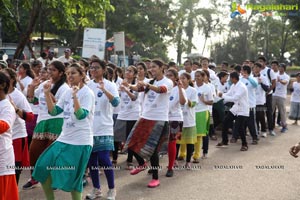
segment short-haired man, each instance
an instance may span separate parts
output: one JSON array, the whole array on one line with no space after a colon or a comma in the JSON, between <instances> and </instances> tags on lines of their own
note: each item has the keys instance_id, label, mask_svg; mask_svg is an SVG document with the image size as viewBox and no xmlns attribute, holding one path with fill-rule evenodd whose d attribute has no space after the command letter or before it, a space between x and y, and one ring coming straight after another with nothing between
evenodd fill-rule
<instances>
[{"instance_id":1,"label":"short-haired man","mask_svg":"<svg viewBox=\"0 0 300 200\"><path fill-rule=\"evenodd\" d=\"M259 130L261 130L261 136L263 137L267 137L266 130L265 110L266 96L266 92L270 91L269 90L269 84L267 78L261 75L260 73L262 66L260 63L255 63L253 69L253 74L256 79L258 83L258 86L256 90L256 122L258 134L259 136Z\"/></svg>"},{"instance_id":2,"label":"short-haired man","mask_svg":"<svg viewBox=\"0 0 300 200\"><path fill-rule=\"evenodd\" d=\"M274 132L273 119L272 98L273 90L276 86L276 76L274 72L271 68L267 67L266 66L266 59L264 56L260 56L259 58L258 56L257 62L261 64L262 66L260 74L263 76L267 77L268 83L268 84L270 87L268 92L266 96L266 105L267 111L266 109L268 127L270 136L271 135L274 136L277 134Z\"/></svg>"},{"instance_id":3,"label":"short-haired man","mask_svg":"<svg viewBox=\"0 0 300 200\"><path fill-rule=\"evenodd\" d=\"M283 133L287 131L286 116L286 105L285 105L287 94L287 88L290 78L285 72L286 68L286 65L282 63L279 66L279 75L277 76L276 83L276 88L274 93L273 94L273 98L272 103L273 113L275 112L275 108L277 107L280 114L281 124L282 127L281 132Z\"/></svg>"},{"instance_id":4,"label":"short-haired man","mask_svg":"<svg viewBox=\"0 0 300 200\"><path fill-rule=\"evenodd\" d=\"M218 143L216 147L221 147L228 146L228 133L229 125L234 119L235 121L235 127L238 131L239 132L242 143L241 151L247 151L248 149L245 132L245 125L246 121L249 116L249 108L248 95L248 91L246 87L239 79L239 74L236 72L232 72L230 75L230 80L232 83L230 90L225 94L219 96L225 99L224 100L229 102L233 102L234 104L226 116L223 122L222 137L222 142Z\"/></svg>"}]
</instances>

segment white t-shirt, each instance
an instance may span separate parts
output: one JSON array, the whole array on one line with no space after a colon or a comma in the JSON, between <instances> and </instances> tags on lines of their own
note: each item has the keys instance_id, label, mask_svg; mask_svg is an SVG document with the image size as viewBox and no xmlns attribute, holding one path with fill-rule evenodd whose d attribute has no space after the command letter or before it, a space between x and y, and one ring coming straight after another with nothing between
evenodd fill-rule
<instances>
[{"instance_id":1,"label":"white t-shirt","mask_svg":"<svg viewBox=\"0 0 300 200\"><path fill-rule=\"evenodd\" d=\"M129 121L127 120L138 120L140 116L140 105L137 98L138 96L138 92L133 91L133 93L136 97L136 101L132 101L128 94L124 91L121 91L120 94L120 111L119 111L117 119Z\"/></svg>"},{"instance_id":2,"label":"white t-shirt","mask_svg":"<svg viewBox=\"0 0 300 200\"><path fill-rule=\"evenodd\" d=\"M32 111L35 115L37 115L39 111L39 105L37 104L29 103L30 106ZM27 95L28 88L28 87L24 89L24 91ZM35 91L37 89L36 87Z\"/></svg>"},{"instance_id":3,"label":"white t-shirt","mask_svg":"<svg viewBox=\"0 0 300 200\"><path fill-rule=\"evenodd\" d=\"M207 84L203 83L203 85L199 87L195 84L195 88L197 91L197 103L195 107L195 112L201 112L209 110L209 108L207 104L203 103L200 99L201 96L204 96L204 99L207 101L213 101L213 95L211 89Z\"/></svg>"},{"instance_id":4,"label":"white t-shirt","mask_svg":"<svg viewBox=\"0 0 300 200\"><path fill-rule=\"evenodd\" d=\"M0 176L7 175L15 174L15 169L12 167L15 166L15 162L14 151L12 143L12 127L14 123L16 116L15 110L8 99L5 99L0 101L0 120L5 121L10 126L9 130L1 134L0 135Z\"/></svg>"},{"instance_id":5,"label":"white t-shirt","mask_svg":"<svg viewBox=\"0 0 300 200\"><path fill-rule=\"evenodd\" d=\"M120 96L120 89L119 89L121 84L123 80L122 78L118 77L115 83L114 79L113 82L116 86L119 93ZM113 114L118 114L119 113L121 109L120 104L116 107L113 107Z\"/></svg>"},{"instance_id":6,"label":"white t-shirt","mask_svg":"<svg viewBox=\"0 0 300 200\"><path fill-rule=\"evenodd\" d=\"M173 82L169 79L165 77L164 78L158 81L154 81L153 85L156 86L162 86L166 87L167 91L166 93L157 93L154 91L150 90L145 94L145 98L143 106L142 118L149 119L147 120L164 121L168 121L169 103L169 98L171 91L173 87Z\"/></svg>"},{"instance_id":7,"label":"white t-shirt","mask_svg":"<svg viewBox=\"0 0 300 200\"><path fill-rule=\"evenodd\" d=\"M63 114L60 114L56 116L53 116L49 115L48 110L48 109L44 92L43 87L47 82L46 80L45 82L41 83L37 89L35 91L35 97L38 98L39 104L39 111L37 121L37 123L43 120L54 119L59 118L63 118ZM59 100L62 96L64 92L70 88L65 82L63 85L61 85L55 95L56 102L60 101ZM53 88L53 85L52 86Z\"/></svg>"},{"instance_id":8,"label":"white t-shirt","mask_svg":"<svg viewBox=\"0 0 300 200\"><path fill-rule=\"evenodd\" d=\"M183 115L183 127L192 127L196 126L195 117L195 107L189 107L187 102L183 107L182 105ZM197 102L198 100L197 94L197 90L194 88L190 86L189 87L185 89L186 94L187 98L187 100L190 100L192 102Z\"/></svg>"},{"instance_id":9,"label":"white t-shirt","mask_svg":"<svg viewBox=\"0 0 300 200\"><path fill-rule=\"evenodd\" d=\"M211 83L207 83L207 84L210 88L212 93L213 101L213 102L217 102L217 98L215 85L214 85ZM209 110L212 115L212 111L213 107L212 109L213 106L212 105L208 105Z\"/></svg>"},{"instance_id":10,"label":"white t-shirt","mask_svg":"<svg viewBox=\"0 0 300 200\"><path fill-rule=\"evenodd\" d=\"M183 121L183 115L180 102L179 95L179 90L178 86L175 86L171 91L170 97L169 100L169 121ZM183 93L186 99L186 94L184 89L182 89Z\"/></svg>"},{"instance_id":11,"label":"white t-shirt","mask_svg":"<svg viewBox=\"0 0 300 200\"><path fill-rule=\"evenodd\" d=\"M26 77L20 80L20 81L24 87L24 90L22 91L19 83L16 84L17 90L18 88L20 92L21 91L26 97L27 95L27 88L30 83L31 85L32 79L32 78L28 76L26 76Z\"/></svg>"},{"instance_id":12,"label":"white t-shirt","mask_svg":"<svg viewBox=\"0 0 300 200\"><path fill-rule=\"evenodd\" d=\"M65 143L75 145L93 145L93 136L92 127L94 112L95 103L95 98L93 93L90 88L85 85L77 92L77 97L81 108L89 111L88 116L83 119L77 119L74 113L74 101L72 95L73 92L71 88L67 89L56 105L62 109L63 109L63 114L64 120L62 132L56 140Z\"/></svg>"},{"instance_id":13,"label":"white t-shirt","mask_svg":"<svg viewBox=\"0 0 300 200\"><path fill-rule=\"evenodd\" d=\"M95 109L93 127L93 132L94 136L113 136L113 118L112 120L113 112L113 107L109 101L109 100L105 94L97 87L99 87L99 83L94 82L94 80L92 80L88 82L87 86L93 91L95 98ZM103 79L105 89L111 93L114 97L119 97L119 94L116 85L106 79Z\"/></svg>"},{"instance_id":14,"label":"white t-shirt","mask_svg":"<svg viewBox=\"0 0 300 200\"><path fill-rule=\"evenodd\" d=\"M193 71L191 73L186 71L187 70L182 69L184 70L180 70L178 73L178 77L179 76L184 73L186 72L187 73L191 74Z\"/></svg>"},{"instance_id":15,"label":"white t-shirt","mask_svg":"<svg viewBox=\"0 0 300 200\"><path fill-rule=\"evenodd\" d=\"M227 93L230 88L230 86L228 82L227 80L227 82L223 84L219 81L218 80L217 89L217 93L219 94L220 93L224 94Z\"/></svg>"},{"instance_id":16,"label":"white t-shirt","mask_svg":"<svg viewBox=\"0 0 300 200\"><path fill-rule=\"evenodd\" d=\"M256 105L264 105L266 102L266 93L263 89L260 83L259 83L255 91L256 97ZM258 77L254 77L258 82L258 78L262 79L261 80L261 83L268 86L268 81L266 77L265 76L262 76Z\"/></svg>"},{"instance_id":17,"label":"white t-shirt","mask_svg":"<svg viewBox=\"0 0 300 200\"><path fill-rule=\"evenodd\" d=\"M19 108L27 112L32 112L31 108L26 98L25 97L19 90L15 89L14 90L14 91L6 96L7 99L9 99L10 97L18 109ZM17 115L16 114L16 119L13 125L12 130L12 137L13 141L15 139L27 137L27 133L26 128L25 121Z\"/></svg>"},{"instance_id":18,"label":"white t-shirt","mask_svg":"<svg viewBox=\"0 0 300 200\"><path fill-rule=\"evenodd\" d=\"M248 92L249 104L250 108L255 108L256 106L256 89L258 85L257 81L254 77L250 75L248 79L247 79L243 77L239 80L243 83L244 83L247 88ZM251 84L250 80L255 81L256 86L252 85L252 82Z\"/></svg>"},{"instance_id":19,"label":"white t-shirt","mask_svg":"<svg viewBox=\"0 0 300 200\"><path fill-rule=\"evenodd\" d=\"M145 95L144 91L140 92L139 91L138 101L139 99L140 109L140 116L141 116L143 108L143 104L145 96ZM149 83L150 79L146 78L144 78L143 82L148 83Z\"/></svg>"},{"instance_id":20,"label":"white t-shirt","mask_svg":"<svg viewBox=\"0 0 300 200\"><path fill-rule=\"evenodd\" d=\"M36 59L42 63L42 66L44 69L47 59L43 59L42 57L38 57L40 58Z\"/></svg>"},{"instance_id":21,"label":"white t-shirt","mask_svg":"<svg viewBox=\"0 0 300 200\"><path fill-rule=\"evenodd\" d=\"M278 77L281 81L287 81L287 83L285 85L276 80L276 88L274 94L273 92L273 96L276 96L286 98L287 94L287 87L289 83L290 78L289 75L288 75L284 72L283 74L279 74Z\"/></svg>"},{"instance_id":22,"label":"white t-shirt","mask_svg":"<svg viewBox=\"0 0 300 200\"><path fill-rule=\"evenodd\" d=\"M295 102L300 103L300 83L296 82L294 82L292 86L292 87L294 91L292 93L291 98L291 102Z\"/></svg>"},{"instance_id":23,"label":"white t-shirt","mask_svg":"<svg viewBox=\"0 0 300 200\"><path fill-rule=\"evenodd\" d=\"M272 84L272 82L270 82L268 74L268 70L270 69L270 76L271 80L276 80L277 78L277 77L274 71L271 69L267 67L264 68L264 69L260 71L260 75L266 77L268 81L268 86L271 86ZM272 90L267 94L272 94L273 92L273 90Z\"/></svg>"},{"instance_id":24,"label":"white t-shirt","mask_svg":"<svg viewBox=\"0 0 300 200\"><path fill-rule=\"evenodd\" d=\"M62 62L63 63L70 63L74 60L73 59L72 57L67 58L69 59L65 58L64 54L63 56L60 56L57 60Z\"/></svg>"}]
</instances>

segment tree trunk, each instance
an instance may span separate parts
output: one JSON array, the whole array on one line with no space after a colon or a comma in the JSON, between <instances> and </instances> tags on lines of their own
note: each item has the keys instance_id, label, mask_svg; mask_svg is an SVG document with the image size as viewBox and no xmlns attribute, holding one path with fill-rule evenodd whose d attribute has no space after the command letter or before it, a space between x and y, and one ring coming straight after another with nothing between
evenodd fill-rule
<instances>
[{"instance_id":1,"label":"tree trunk","mask_svg":"<svg viewBox=\"0 0 300 200\"><path fill-rule=\"evenodd\" d=\"M41 39L40 43L41 41L40 46L40 54L42 54L44 47L44 21L42 16L40 14L40 29L41 35Z\"/></svg>"},{"instance_id":2,"label":"tree trunk","mask_svg":"<svg viewBox=\"0 0 300 200\"><path fill-rule=\"evenodd\" d=\"M83 27L81 26L79 26L78 29L77 29L74 37L71 44L71 48L72 52L78 52L76 51L78 46L82 46L83 45L79 44L80 39L79 38L80 34L83 30Z\"/></svg>"},{"instance_id":3,"label":"tree trunk","mask_svg":"<svg viewBox=\"0 0 300 200\"><path fill-rule=\"evenodd\" d=\"M31 34L32 33L39 15L40 10L41 6L41 0L35 0L32 5L33 5L33 7L31 13L29 22L25 32L22 33L14 56L14 59L18 58L18 57L22 52L23 51L25 46L29 41Z\"/></svg>"},{"instance_id":4,"label":"tree trunk","mask_svg":"<svg viewBox=\"0 0 300 200\"><path fill-rule=\"evenodd\" d=\"M182 29L182 25L179 29L177 35L178 33L177 49L177 62L180 66L181 64L181 58L183 50L182 39L182 34L183 30Z\"/></svg>"}]
</instances>

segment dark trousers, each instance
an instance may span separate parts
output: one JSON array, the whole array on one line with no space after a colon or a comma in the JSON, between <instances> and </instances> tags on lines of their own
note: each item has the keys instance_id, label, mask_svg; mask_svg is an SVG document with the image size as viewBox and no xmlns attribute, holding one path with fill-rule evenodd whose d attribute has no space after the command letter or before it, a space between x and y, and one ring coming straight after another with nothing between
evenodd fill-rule
<instances>
[{"instance_id":1,"label":"dark trousers","mask_svg":"<svg viewBox=\"0 0 300 200\"><path fill-rule=\"evenodd\" d=\"M265 105L257 105L256 108L256 123L258 132L260 130L262 132L266 132L266 126L265 113L264 108L265 110Z\"/></svg>"},{"instance_id":2,"label":"dark trousers","mask_svg":"<svg viewBox=\"0 0 300 200\"><path fill-rule=\"evenodd\" d=\"M257 135L258 135L257 133L256 118L255 108L251 108L250 111L248 119L246 121L245 126L245 130L246 130L247 126L249 130L253 140L257 140Z\"/></svg>"},{"instance_id":3,"label":"dark trousers","mask_svg":"<svg viewBox=\"0 0 300 200\"><path fill-rule=\"evenodd\" d=\"M230 124L235 120L235 129L237 130L242 141L242 145L245 146L247 146L247 144L245 132L245 123L248 117L244 116L235 116L230 112L229 111L225 118L223 122L222 137L222 141L224 144L228 144L228 129L230 128Z\"/></svg>"},{"instance_id":4,"label":"dark trousers","mask_svg":"<svg viewBox=\"0 0 300 200\"><path fill-rule=\"evenodd\" d=\"M202 139L202 146L203 154L207 154L208 153L209 143L209 136L204 136Z\"/></svg>"},{"instance_id":5,"label":"dark trousers","mask_svg":"<svg viewBox=\"0 0 300 200\"><path fill-rule=\"evenodd\" d=\"M266 112L267 118L268 130L271 131L274 129L273 118L272 102L272 94L268 94L266 97L266 108L267 108Z\"/></svg>"}]
</instances>

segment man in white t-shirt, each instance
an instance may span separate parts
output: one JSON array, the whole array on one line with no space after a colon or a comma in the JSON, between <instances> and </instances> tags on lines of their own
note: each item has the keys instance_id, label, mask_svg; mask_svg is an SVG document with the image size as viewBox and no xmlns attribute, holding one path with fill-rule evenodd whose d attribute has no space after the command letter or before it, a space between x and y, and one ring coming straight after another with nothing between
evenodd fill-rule
<instances>
[{"instance_id":1,"label":"man in white t-shirt","mask_svg":"<svg viewBox=\"0 0 300 200\"><path fill-rule=\"evenodd\" d=\"M244 127L248 127L250 133L252 137L252 144L256 145L257 143L258 145L258 141L257 134L258 136L256 125L256 109L255 111L256 105L256 90L258 86L258 82L257 81L251 74L251 70L250 66L246 65L245 64L242 68L242 78L240 79L245 85L248 91L248 97L250 110L249 113L249 117L247 121L246 119L246 126Z\"/></svg>"},{"instance_id":2,"label":"man in white t-shirt","mask_svg":"<svg viewBox=\"0 0 300 200\"><path fill-rule=\"evenodd\" d=\"M179 76L185 72L186 72L190 74L192 73L192 62L190 60L186 60L184 63L184 69L179 71L178 73L178 77ZM195 80L193 78L192 76L192 80Z\"/></svg>"},{"instance_id":3,"label":"man in white t-shirt","mask_svg":"<svg viewBox=\"0 0 300 200\"><path fill-rule=\"evenodd\" d=\"M273 119L272 103L273 89L275 88L276 84L276 76L273 70L268 67L266 67L266 59L264 56L260 56L259 58L258 56L257 62L261 64L262 66L260 74L265 77L266 77L268 81L268 85L270 86L268 93L267 91L266 100L266 105L267 111L266 111L268 127L270 135L274 136L277 134L274 132Z\"/></svg>"},{"instance_id":4,"label":"man in white t-shirt","mask_svg":"<svg viewBox=\"0 0 300 200\"><path fill-rule=\"evenodd\" d=\"M273 94L273 98L272 103L273 113L275 112L275 108L277 107L281 117L280 116L282 128L281 131L283 133L287 131L286 116L286 107L285 103L287 94L287 88L290 78L285 72L286 68L286 65L282 63L281 63L279 67L279 75L277 76L276 83L276 88L274 93Z\"/></svg>"},{"instance_id":5,"label":"man in white t-shirt","mask_svg":"<svg viewBox=\"0 0 300 200\"><path fill-rule=\"evenodd\" d=\"M218 77L216 75L215 71L211 70L209 67L209 59L205 57L204 56L201 60L201 66L202 70L207 70L209 73L210 82L214 85L217 86L218 82Z\"/></svg>"},{"instance_id":6,"label":"man in white t-shirt","mask_svg":"<svg viewBox=\"0 0 300 200\"><path fill-rule=\"evenodd\" d=\"M64 63L72 63L73 62L73 58L71 56L71 49L67 48L68 49L65 49L64 53L65 55L58 58L57 60L58 60Z\"/></svg>"},{"instance_id":7,"label":"man in white t-shirt","mask_svg":"<svg viewBox=\"0 0 300 200\"><path fill-rule=\"evenodd\" d=\"M42 64L43 69L46 65L47 57L47 53L46 52L42 52L40 56L37 60L41 62Z\"/></svg>"}]
</instances>

